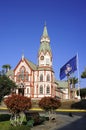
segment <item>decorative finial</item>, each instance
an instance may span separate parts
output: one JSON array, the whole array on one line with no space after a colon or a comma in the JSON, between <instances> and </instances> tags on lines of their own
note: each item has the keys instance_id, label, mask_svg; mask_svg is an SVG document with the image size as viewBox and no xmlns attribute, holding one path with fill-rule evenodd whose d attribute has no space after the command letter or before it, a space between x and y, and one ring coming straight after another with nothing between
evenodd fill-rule
<instances>
[{"instance_id":1,"label":"decorative finial","mask_svg":"<svg viewBox=\"0 0 86 130\"><path fill-rule=\"evenodd\" d=\"M45 27L46 25L46 20L44 25Z\"/></svg>"},{"instance_id":2,"label":"decorative finial","mask_svg":"<svg viewBox=\"0 0 86 130\"><path fill-rule=\"evenodd\" d=\"M24 60L24 52L23 50L22 56L22 60Z\"/></svg>"}]
</instances>

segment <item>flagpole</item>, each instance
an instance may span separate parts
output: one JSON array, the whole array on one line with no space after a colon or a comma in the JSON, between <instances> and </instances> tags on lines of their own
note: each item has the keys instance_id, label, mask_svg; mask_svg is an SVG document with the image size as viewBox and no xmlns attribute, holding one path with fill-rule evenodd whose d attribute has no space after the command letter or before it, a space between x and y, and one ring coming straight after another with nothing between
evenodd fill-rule
<instances>
[{"instance_id":1,"label":"flagpole","mask_svg":"<svg viewBox=\"0 0 86 130\"><path fill-rule=\"evenodd\" d=\"M74 73L72 73L72 78L71 76L72 80L72 98L73 100L75 96L74 93L74 84L73 80L74 76Z\"/></svg>"},{"instance_id":2,"label":"flagpole","mask_svg":"<svg viewBox=\"0 0 86 130\"><path fill-rule=\"evenodd\" d=\"M71 75L67 74L67 78L68 84L68 98L70 101L70 76Z\"/></svg>"},{"instance_id":3,"label":"flagpole","mask_svg":"<svg viewBox=\"0 0 86 130\"><path fill-rule=\"evenodd\" d=\"M80 78L79 65L79 61L78 52L77 55L77 66L78 78L78 87L79 97L78 97L80 100Z\"/></svg>"}]
</instances>

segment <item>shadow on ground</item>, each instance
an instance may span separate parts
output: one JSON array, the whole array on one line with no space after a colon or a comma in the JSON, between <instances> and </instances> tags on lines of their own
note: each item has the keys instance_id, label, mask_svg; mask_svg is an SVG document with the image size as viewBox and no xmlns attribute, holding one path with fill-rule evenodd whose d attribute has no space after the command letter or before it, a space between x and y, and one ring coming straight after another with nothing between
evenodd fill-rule
<instances>
[{"instance_id":1,"label":"shadow on ground","mask_svg":"<svg viewBox=\"0 0 86 130\"><path fill-rule=\"evenodd\" d=\"M83 116L79 119L71 123L67 124L66 123L63 127L62 125L60 128L53 129L56 130L86 130L86 115L84 116Z\"/></svg>"},{"instance_id":2,"label":"shadow on ground","mask_svg":"<svg viewBox=\"0 0 86 130\"><path fill-rule=\"evenodd\" d=\"M86 109L86 99L83 99L78 102L72 103L71 106L72 109Z\"/></svg>"}]
</instances>

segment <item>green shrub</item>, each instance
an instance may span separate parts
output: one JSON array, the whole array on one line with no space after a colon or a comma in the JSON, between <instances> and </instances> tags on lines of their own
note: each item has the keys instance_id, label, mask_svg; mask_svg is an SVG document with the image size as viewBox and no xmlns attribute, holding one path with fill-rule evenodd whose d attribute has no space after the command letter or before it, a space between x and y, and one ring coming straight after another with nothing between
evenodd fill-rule
<instances>
[{"instance_id":1,"label":"green shrub","mask_svg":"<svg viewBox=\"0 0 86 130\"><path fill-rule=\"evenodd\" d=\"M46 120L46 117L43 117L39 115L39 113L38 112L30 112L30 111L27 111L25 112L26 119L28 123L26 124L29 125L29 123L31 123L32 119L34 122L33 122L33 125L38 125L40 124ZM29 122L30 121L30 122Z\"/></svg>"},{"instance_id":2,"label":"green shrub","mask_svg":"<svg viewBox=\"0 0 86 130\"><path fill-rule=\"evenodd\" d=\"M25 125L20 125L22 126L10 126L9 130L30 130L30 127Z\"/></svg>"},{"instance_id":3,"label":"green shrub","mask_svg":"<svg viewBox=\"0 0 86 130\"><path fill-rule=\"evenodd\" d=\"M46 121L49 121L49 117L46 117Z\"/></svg>"},{"instance_id":4,"label":"green shrub","mask_svg":"<svg viewBox=\"0 0 86 130\"><path fill-rule=\"evenodd\" d=\"M40 121L41 122L42 122L46 121L46 117L45 116L41 116L39 117Z\"/></svg>"},{"instance_id":5,"label":"green shrub","mask_svg":"<svg viewBox=\"0 0 86 130\"><path fill-rule=\"evenodd\" d=\"M71 108L76 109L86 109L86 99L84 99L80 101L71 105Z\"/></svg>"},{"instance_id":6,"label":"green shrub","mask_svg":"<svg viewBox=\"0 0 86 130\"><path fill-rule=\"evenodd\" d=\"M34 120L34 125L40 124L39 123L39 117L40 117L38 112L32 112L26 111L25 113L26 119L27 121L32 120Z\"/></svg>"},{"instance_id":7,"label":"green shrub","mask_svg":"<svg viewBox=\"0 0 86 130\"><path fill-rule=\"evenodd\" d=\"M33 127L34 121L32 118L31 121L30 119L27 123L27 126L32 127Z\"/></svg>"},{"instance_id":8,"label":"green shrub","mask_svg":"<svg viewBox=\"0 0 86 130\"><path fill-rule=\"evenodd\" d=\"M0 123L2 121L6 121L10 120L11 115L9 114L0 114Z\"/></svg>"}]
</instances>

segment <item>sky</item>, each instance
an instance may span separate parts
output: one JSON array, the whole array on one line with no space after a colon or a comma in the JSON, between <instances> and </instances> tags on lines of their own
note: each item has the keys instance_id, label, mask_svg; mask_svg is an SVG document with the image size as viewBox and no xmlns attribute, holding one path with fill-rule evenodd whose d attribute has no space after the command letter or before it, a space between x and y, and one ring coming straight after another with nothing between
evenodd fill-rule
<instances>
[{"instance_id":1,"label":"sky","mask_svg":"<svg viewBox=\"0 0 86 130\"><path fill-rule=\"evenodd\" d=\"M10 64L13 70L15 68L21 58L21 57L24 52L25 57L27 58L34 63L37 64L37 60L38 52L40 45L40 39L42 35L45 22L47 27L48 33L49 36L51 41L50 44L52 50L53 58L53 67L55 74L56 77L59 81L59 76L60 68L74 56L78 53L79 57L79 72L80 76L81 74L84 70L86 66L86 61L85 56L86 58L86 24L86 0L1 0L0 3L0 70L2 70L2 65L6 64ZM86 79L81 79L80 77L80 87L86 87ZM77 70L74 74L77 78Z\"/></svg>"}]
</instances>

